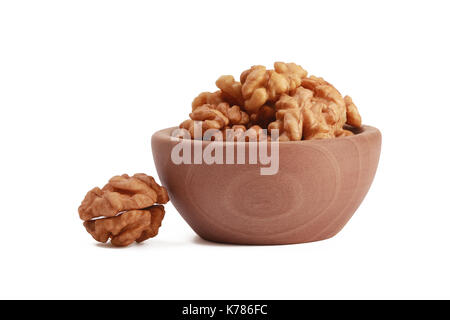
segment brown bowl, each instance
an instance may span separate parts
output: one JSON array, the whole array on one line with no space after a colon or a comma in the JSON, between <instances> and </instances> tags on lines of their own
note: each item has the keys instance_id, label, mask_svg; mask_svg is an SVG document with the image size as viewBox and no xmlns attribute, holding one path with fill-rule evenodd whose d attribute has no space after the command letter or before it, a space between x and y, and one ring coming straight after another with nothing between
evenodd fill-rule
<instances>
[{"instance_id":1,"label":"brown bowl","mask_svg":"<svg viewBox=\"0 0 450 320\"><path fill-rule=\"evenodd\" d=\"M181 142L189 147L197 146L203 150L211 143L219 144L222 148L232 143L234 148L239 144L243 144L247 154L251 142L216 142L172 139L170 135L175 128L170 128L156 132L152 137L153 156L158 174L163 185L167 188L173 205L196 233L204 239L219 242L239 244L289 244L316 241L329 238L337 234L345 225L357 209L367 193L373 180L378 164L381 147L381 132L373 127L365 126L353 136L333 139L279 143L279 172L273 175L261 175L260 168L268 165L256 164L216 164L174 164L171 159L171 153L174 146Z\"/></svg>"}]
</instances>

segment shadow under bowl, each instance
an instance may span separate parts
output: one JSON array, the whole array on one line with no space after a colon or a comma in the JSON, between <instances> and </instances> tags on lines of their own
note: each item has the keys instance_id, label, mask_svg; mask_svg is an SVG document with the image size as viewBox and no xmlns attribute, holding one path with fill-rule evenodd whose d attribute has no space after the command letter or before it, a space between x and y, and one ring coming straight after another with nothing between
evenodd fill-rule
<instances>
[{"instance_id":1,"label":"shadow under bowl","mask_svg":"<svg viewBox=\"0 0 450 320\"><path fill-rule=\"evenodd\" d=\"M268 245L303 243L327 239L337 234L350 219L361 203L368 191L375 175L381 150L381 132L372 126L364 126L352 136L332 139L278 143L278 153L274 145L269 144L268 154L273 156L271 163L276 170L275 155L278 154L278 171L272 175L261 175L261 168L268 168L270 164L261 164L260 157L255 165L249 163L249 154L258 143L201 141L172 138L171 133L177 128L169 128L156 132L152 137L152 150L157 171L162 184L166 187L173 205L194 231L203 239L222 243ZM234 164L206 164L202 158L214 148L217 159L222 151L225 163L228 151L233 150L234 156L229 158ZM237 164L238 147L245 151L246 159L244 164ZM192 162L179 164L179 149ZM197 159L201 164L193 164L194 154L199 155Z\"/></svg>"}]
</instances>

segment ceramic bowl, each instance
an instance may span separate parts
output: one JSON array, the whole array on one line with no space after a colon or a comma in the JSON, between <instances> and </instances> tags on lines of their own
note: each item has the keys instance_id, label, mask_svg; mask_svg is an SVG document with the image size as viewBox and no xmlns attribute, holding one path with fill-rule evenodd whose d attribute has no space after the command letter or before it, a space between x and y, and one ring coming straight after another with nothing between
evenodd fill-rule
<instances>
[{"instance_id":1,"label":"ceramic bowl","mask_svg":"<svg viewBox=\"0 0 450 320\"><path fill-rule=\"evenodd\" d=\"M378 164L381 147L381 132L372 126L365 126L352 136L333 139L279 143L279 168L277 173L272 175L261 175L261 168L268 165L259 164L215 164L174 163L172 155L173 148L181 143L183 147L205 151L211 143L224 148L233 144L236 160L238 144L247 151L251 148L252 142L218 142L177 139L171 138L171 132L176 128L170 128L156 132L152 137L152 150L157 171L162 184L167 188L173 205L196 233L203 239L222 243L270 245L302 243L327 239L337 234L349 220L357 209L367 193L373 180Z\"/></svg>"}]
</instances>

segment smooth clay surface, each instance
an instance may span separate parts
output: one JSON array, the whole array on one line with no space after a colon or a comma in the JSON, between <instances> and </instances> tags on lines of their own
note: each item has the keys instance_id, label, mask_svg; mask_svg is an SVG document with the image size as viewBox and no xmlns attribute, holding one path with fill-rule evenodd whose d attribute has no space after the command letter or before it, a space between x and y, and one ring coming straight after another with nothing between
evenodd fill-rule
<instances>
[{"instance_id":1,"label":"smooth clay surface","mask_svg":"<svg viewBox=\"0 0 450 320\"><path fill-rule=\"evenodd\" d=\"M152 150L157 171L162 183L168 190L172 202L181 215L198 235L204 239L219 242L241 244L287 244L309 242L330 238L341 230L357 209L368 191L373 180L377 168L381 146L381 135L378 129L365 125L355 136L334 139L279 143L279 172L274 175L260 175L260 168L268 165L252 164L174 164L171 160L172 148L181 141L171 139L170 134L176 128L170 128L156 132L152 138ZM202 149L213 143L226 144L222 142L183 140L188 145L200 144ZM239 141L248 151L249 143ZM226 142L235 146L239 143Z\"/></svg>"}]
</instances>

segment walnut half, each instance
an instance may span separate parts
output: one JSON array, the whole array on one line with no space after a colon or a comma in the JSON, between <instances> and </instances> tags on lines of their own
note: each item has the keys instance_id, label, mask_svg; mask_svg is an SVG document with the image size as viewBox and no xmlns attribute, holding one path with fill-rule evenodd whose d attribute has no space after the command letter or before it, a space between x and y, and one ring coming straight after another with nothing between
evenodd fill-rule
<instances>
[{"instance_id":1,"label":"walnut half","mask_svg":"<svg viewBox=\"0 0 450 320\"><path fill-rule=\"evenodd\" d=\"M166 189L158 185L152 177L145 174L136 174L131 177L126 174L120 176L116 176L110 179L108 183L101 189L97 187L88 192L78 210L80 218L85 221L89 220L96 217L109 217L114 216L120 212L128 210L140 209L152 206L156 203L162 204L167 203L169 199Z\"/></svg>"},{"instance_id":2,"label":"walnut half","mask_svg":"<svg viewBox=\"0 0 450 320\"><path fill-rule=\"evenodd\" d=\"M127 246L136 241L139 243L157 235L165 214L164 207L161 205L156 205L149 208L140 210L133 210L125 212L117 216L107 218L88 221L85 221L83 225L96 241L105 243L111 238L111 243L115 246Z\"/></svg>"}]
</instances>

